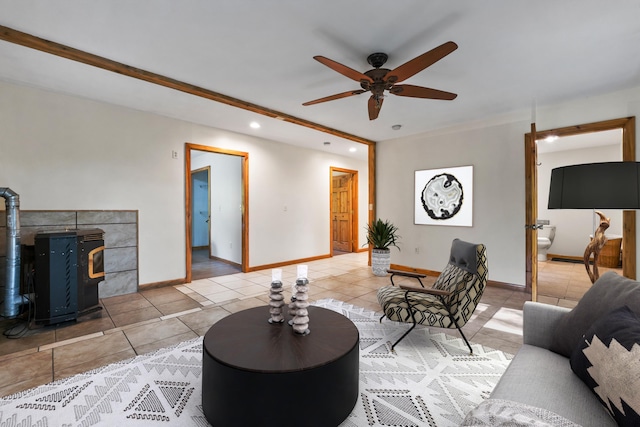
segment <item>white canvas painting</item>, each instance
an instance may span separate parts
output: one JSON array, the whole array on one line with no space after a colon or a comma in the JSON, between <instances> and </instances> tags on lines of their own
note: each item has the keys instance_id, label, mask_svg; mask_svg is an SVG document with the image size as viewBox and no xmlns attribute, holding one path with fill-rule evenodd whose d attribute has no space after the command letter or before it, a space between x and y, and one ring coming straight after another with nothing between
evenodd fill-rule
<instances>
[{"instance_id":1,"label":"white canvas painting","mask_svg":"<svg viewBox=\"0 0 640 427\"><path fill-rule=\"evenodd\" d=\"M437 169L415 171L415 209L414 220L415 224L459 226L472 226L473 188L473 166L465 166Z\"/></svg>"}]
</instances>

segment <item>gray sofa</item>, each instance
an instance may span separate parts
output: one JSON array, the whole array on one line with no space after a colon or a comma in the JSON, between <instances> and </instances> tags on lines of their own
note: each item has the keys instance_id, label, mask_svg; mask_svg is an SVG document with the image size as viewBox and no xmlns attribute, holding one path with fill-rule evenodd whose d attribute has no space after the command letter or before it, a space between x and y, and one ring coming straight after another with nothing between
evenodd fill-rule
<instances>
[{"instance_id":1,"label":"gray sofa","mask_svg":"<svg viewBox=\"0 0 640 427\"><path fill-rule=\"evenodd\" d=\"M526 302L524 308L523 345L514 358L492 393L491 398L513 401L545 409L585 427L590 426L598 427L617 426L617 424L592 392L571 369L569 358L551 351L552 335L548 331L554 331L558 322L570 309L540 303Z\"/></svg>"},{"instance_id":2,"label":"gray sofa","mask_svg":"<svg viewBox=\"0 0 640 427\"><path fill-rule=\"evenodd\" d=\"M640 382L640 361L626 358L625 354L640 343L640 283L620 276L613 272L607 272L597 280L572 310L542 303L525 302L523 316L523 344L487 400L469 413L462 426L480 426L497 425L506 420L512 423L504 425L522 425L535 420L535 425L601 427L623 425L640 425L639 406L637 389ZM606 400L606 404L597 397L596 392ZM521 424L512 422L518 417ZM631 402L624 401L631 396ZM613 347L618 353L612 352Z\"/></svg>"}]
</instances>

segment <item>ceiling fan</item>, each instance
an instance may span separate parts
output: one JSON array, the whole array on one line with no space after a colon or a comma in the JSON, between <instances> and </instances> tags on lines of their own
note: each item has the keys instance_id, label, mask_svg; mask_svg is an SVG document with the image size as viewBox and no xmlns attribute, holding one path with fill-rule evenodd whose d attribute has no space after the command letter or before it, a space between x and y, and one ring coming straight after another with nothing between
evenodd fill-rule
<instances>
[{"instance_id":1,"label":"ceiling fan","mask_svg":"<svg viewBox=\"0 0 640 427\"><path fill-rule=\"evenodd\" d=\"M360 83L361 89L353 90L313 100L302 104L306 106L357 95L370 91L372 94L369 99L368 104L369 119L374 120L378 117L385 95L385 91L395 95L408 97L447 100L452 100L456 98L457 94L419 86L405 84L401 85L397 84L422 71L454 51L459 47L456 43L449 41L401 65L393 70L382 68L389 56L384 53L374 53L368 56L367 62L375 68L362 73L323 56L314 56L314 59L341 74Z\"/></svg>"}]
</instances>

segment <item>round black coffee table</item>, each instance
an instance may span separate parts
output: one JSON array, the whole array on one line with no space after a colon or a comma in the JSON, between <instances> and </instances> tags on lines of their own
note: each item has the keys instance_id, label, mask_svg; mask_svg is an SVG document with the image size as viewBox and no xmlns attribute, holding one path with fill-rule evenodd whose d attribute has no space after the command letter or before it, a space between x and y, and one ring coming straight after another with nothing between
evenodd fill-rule
<instances>
[{"instance_id":1,"label":"round black coffee table","mask_svg":"<svg viewBox=\"0 0 640 427\"><path fill-rule=\"evenodd\" d=\"M358 397L359 373L359 333L354 324L346 317L331 310L313 306L308 307L310 335L298 336L286 322L290 317L286 316L285 324L269 324L269 306L263 306L242 311L225 317L212 326L205 335L203 345L203 371L202 400L205 417L214 427L237 426L337 426L351 413Z\"/></svg>"}]
</instances>

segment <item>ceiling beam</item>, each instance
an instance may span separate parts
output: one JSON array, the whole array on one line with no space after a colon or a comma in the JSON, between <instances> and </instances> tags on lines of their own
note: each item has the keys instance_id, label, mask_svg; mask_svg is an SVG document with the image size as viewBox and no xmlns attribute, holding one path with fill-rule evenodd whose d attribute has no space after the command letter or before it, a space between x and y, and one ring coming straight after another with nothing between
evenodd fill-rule
<instances>
[{"instance_id":1,"label":"ceiling beam","mask_svg":"<svg viewBox=\"0 0 640 427\"><path fill-rule=\"evenodd\" d=\"M375 145L375 141L364 138L277 111L193 85L155 73L131 66L58 43L41 38L4 26L0 26L0 40L30 48L109 71L162 86L252 112L312 129L349 140L368 145Z\"/></svg>"}]
</instances>

